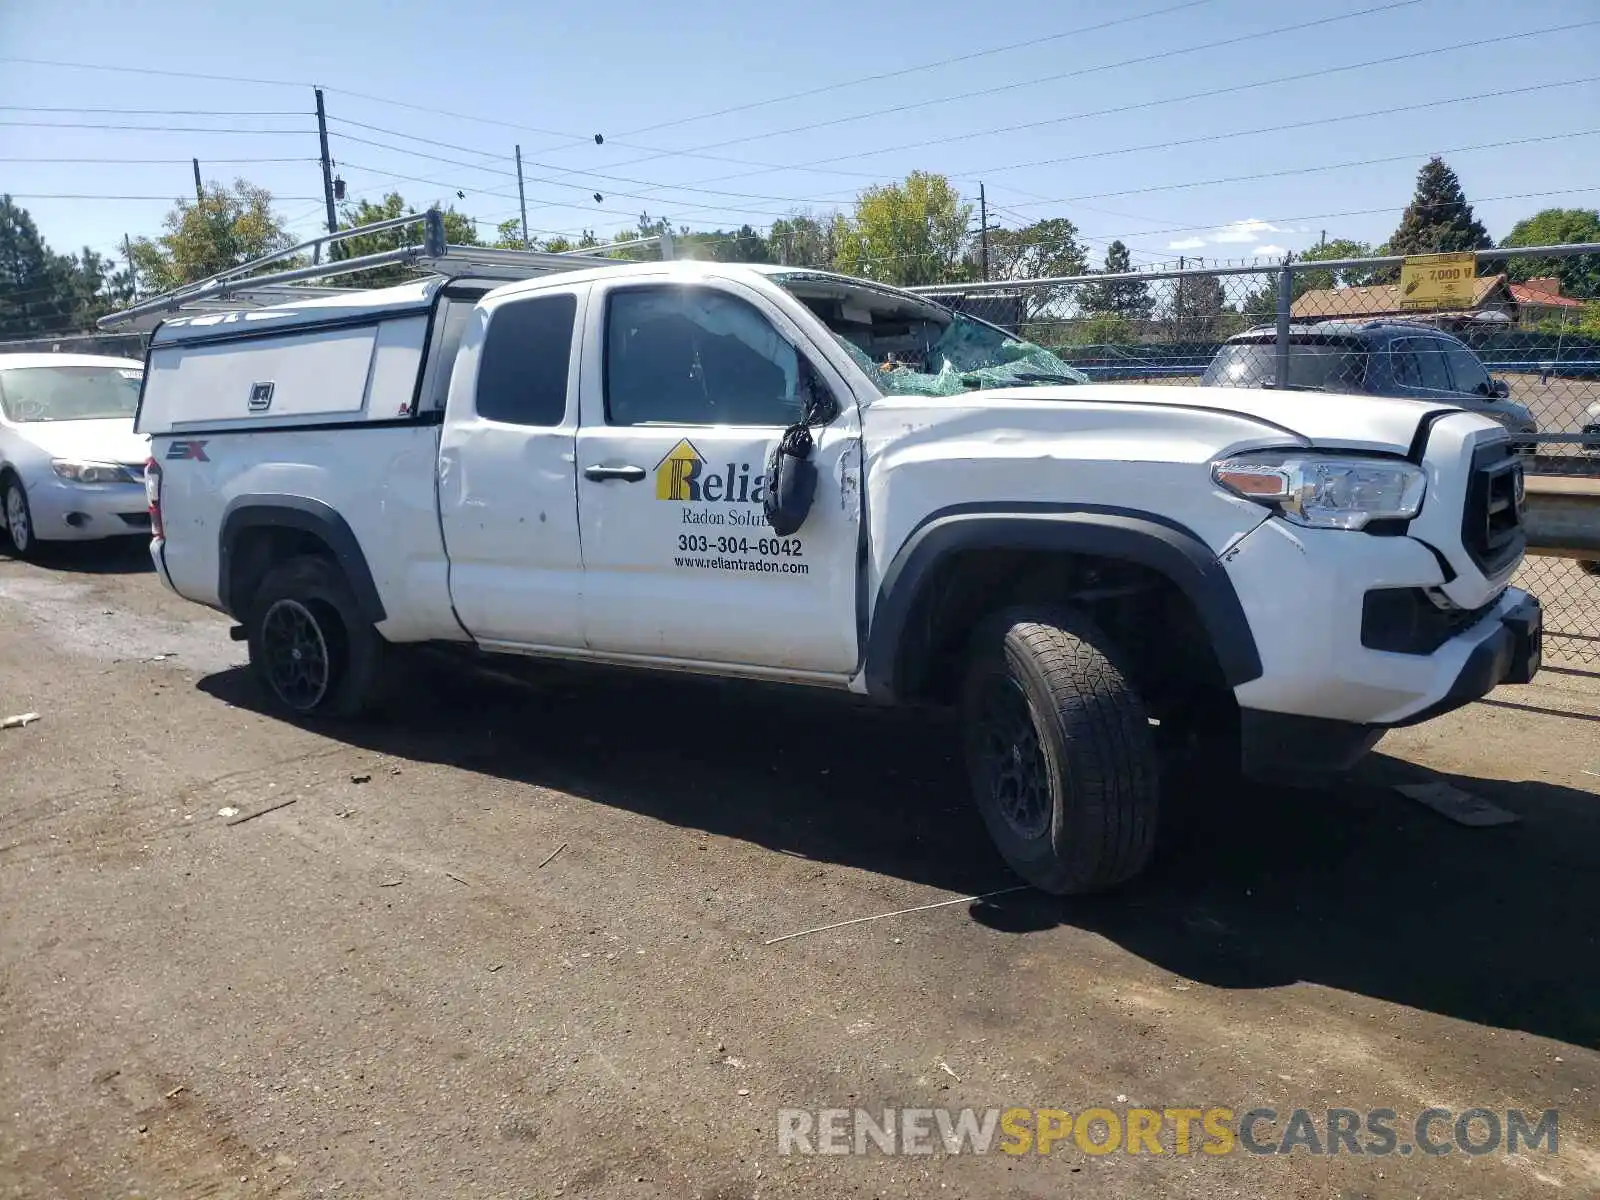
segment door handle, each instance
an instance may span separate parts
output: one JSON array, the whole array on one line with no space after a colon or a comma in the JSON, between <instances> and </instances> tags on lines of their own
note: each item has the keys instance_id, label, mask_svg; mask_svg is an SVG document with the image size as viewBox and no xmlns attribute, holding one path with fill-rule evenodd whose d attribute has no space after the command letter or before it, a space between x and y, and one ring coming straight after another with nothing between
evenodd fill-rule
<instances>
[{"instance_id":1,"label":"door handle","mask_svg":"<svg viewBox=\"0 0 1600 1200\"><path fill-rule=\"evenodd\" d=\"M584 470L584 476L588 479L597 481L618 480L633 482L642 481L646 476L645 468L635 465L617 465L598 464L587 466Z\"/></svg>"}]
</instances>

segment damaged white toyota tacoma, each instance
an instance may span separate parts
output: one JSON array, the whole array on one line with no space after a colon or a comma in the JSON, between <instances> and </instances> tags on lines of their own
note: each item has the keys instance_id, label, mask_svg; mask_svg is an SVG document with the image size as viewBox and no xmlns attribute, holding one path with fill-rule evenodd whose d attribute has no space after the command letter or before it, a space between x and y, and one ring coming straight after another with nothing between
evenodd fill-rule
<instances>
[{"instance_id":1,"label":"damaged white toyota tacoma","mask_svg":"<svg viewBox=\"0 0 1600 1200\"><path fill-rule=\"evenodd\" d=\"M1023 879L1057 894L1101 889L1137 874L1152 851L1162 788L1182 788L1198 760L1260 776L1345 769L1390 728L1427 720L1539 669L1542 613L1536 598L1508 584L1523 556L1521 468L1501 428L1478 414L1416 401L1266 390L1090 384L1053 354L909 292L804 268L651 261L553 271L507 285L455 276L247 311L178 316L158 326L149 352L137 429L154 438L147 478L156 569L175 593L233 615L267 699L297 716L354 715L383 693L385 660L414 643L834 688L885 703L949 706L959 711L974 798L1002 854Z\"/></svg>"}]
</instances>

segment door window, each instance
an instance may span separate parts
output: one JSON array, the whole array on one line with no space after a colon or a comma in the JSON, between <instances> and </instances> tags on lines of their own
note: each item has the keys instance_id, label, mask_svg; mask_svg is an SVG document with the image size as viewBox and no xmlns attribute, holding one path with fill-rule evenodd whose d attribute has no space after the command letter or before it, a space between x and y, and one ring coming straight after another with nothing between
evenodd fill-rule
<instances>
[{"instance_id":1,"label":"door window","mask_svg":"<svg viewBox=\"0 0 1600 1200\"><path fill-rule=\"evenodd\" d=\"M1467 347L1445 342L1445 355L1456 391L1486 396L1491 395L1492 387L1488 373L1476 356Z\"/></svg>"},{"instance_id":2,"label":"door window","mask_svg":"<svg viewBox=\"0 0 1600 1200\"><path fill-rule=\"evenodd\" d=\"M1416 355L1412 352L1413 340L1403 339L1392 342L1390 346L1391 372L1395 383L1400 386L1410 388L1422 388L1421 375Z\"/></svg>"},{"instance_id":3,"label":"door window","mask_svg":"<svg viewBox=\"0 0 1600 1200\"><path fill-rule=\"evenodd\" d=\"M1439 339L1412 339L1411 346L1415 355L1420 378L1420 386L1425 389L1443 391L1452 391L1452 383L1446 357L1447 345Z\"/></svg>"},{"instance_id":4,"label":"door window","mask_svg":"<svg viewBox=\"0 0 1600 1200\"><path fill-rule=\"evenodd\" d=\"M608 304L605 367L606 420L613 426L661 424L784 426L799 421L803 412L800 357L754 305L711 288L666 286L613 291Z\"/></svg>"},{"instance_id":5,"label":"door window","mask_svg":"<svg viewBox=\"0 0 1600 1200\"><path fill-rule=\"evenodd\" d=\"M577 296L566 293L532 297L503 304L492 311L479 363L476 397L477 414L487 419L528 426L548 427L560 425L565 415Z\"/></svg>"}]
</instances>

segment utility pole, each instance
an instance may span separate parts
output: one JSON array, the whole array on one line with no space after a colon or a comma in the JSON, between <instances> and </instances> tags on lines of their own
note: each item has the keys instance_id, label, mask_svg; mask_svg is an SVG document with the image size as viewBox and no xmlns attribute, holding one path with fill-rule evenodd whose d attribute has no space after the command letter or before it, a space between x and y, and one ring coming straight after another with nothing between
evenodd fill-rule
<instances>
[{"instance_id":1,"label":"utility pole","mask_svg":"<svg viewBox=\"0 0 1600 1200\"><path fill-rule=\"evenodd\" d=\"M328 140L323 90L316 87L315 91L316 114L319 134L321 167L323 182L328 232L332 234L338 232Z\"/></svg>"},{"instance_id":2,"label":"utility pole","mask_svg":"<svg viewBox=\"0 0 1600 1200\"><path fill-rule=\"evenodd\" d=\"M199 162L197 157L192 159L193 174L197 203L203 203L203 187Z\"/></svg>"},{"instance_id":3,"label":"utility pole","mask_svg":"<svg viewBox=\"0 0 1600 1200\"><path fill-rule=\"evenodd\" d=\"M980 181L980 247L982 280L988 282L989 276L988 227L985 185Z\"/></svg>"},{"instance_id":4,"label":"utility pole","mask_svg":"<svg viewBox=\"0 0 1600 1200\"><path fill-rule=\"evenodd\" d=\"M1186 258L1180 254L1179 265L1179 275L1176 281L1176 291L1174 311L1176 331L1181 338L1184 316L1183 307L1184 278L1181 273L1186 267Z\"/></svg>"},{"instance_id":5,"label":"utility pole","mask_svg":"<svg viewBox=\"0 0 1600 1200\"><path fill-rule=\"evenodd\" d=\"M531 249L528 226L520 144L515 147L516 163L523 246L524 250Z\"/></svg>"},{"instance_id":6,"label":"utility pole","mask_svg":"<svg viewBox=\"0 0 1600 1200\"><path fill-rule=\"evenodd\" d=\"M132 300L136 302L138 298L138 283L136 267L131 251L131 242L126 232L123 241L123 246L129 273Z\"/></svg>"}]
</instances>

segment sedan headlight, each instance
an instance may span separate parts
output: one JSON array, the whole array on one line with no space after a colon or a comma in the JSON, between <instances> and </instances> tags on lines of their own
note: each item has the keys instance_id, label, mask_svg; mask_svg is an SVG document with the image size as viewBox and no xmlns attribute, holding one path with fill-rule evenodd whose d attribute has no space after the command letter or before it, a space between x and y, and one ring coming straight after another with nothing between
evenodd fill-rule
<instances>
[{"instance_id":1,"label":"sedan headlight","mask_svg":"<svg viewBox=\"0 0 1600 1200\"><path fill-rule=\"evenodd\" d=\"M52 469L58 477L77 483L92 484L135 482L125 468L116 464L64 459L53 459L51 463Z\"/></svg>"},{"instance_id":2,"label":"sedan headlight","mask_svg":"<svg viewBox=\"0 0 1600 1200\"><path fill-rule=\"evenodd\" d=\"M1359 530L1376 520L1414 518L1422 507L1426 486L1426 475L1414 464L1390 459L1269 453L1244 455L1213 463L1212 474L1216 482L1233 493L1271 508L1292 523L1315 528Z\"/></svg>"}]
</instances>

